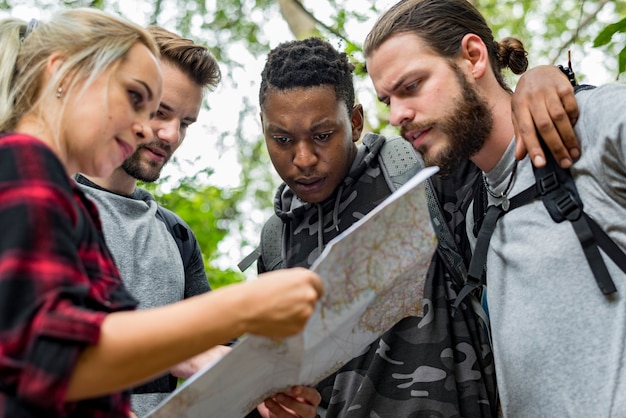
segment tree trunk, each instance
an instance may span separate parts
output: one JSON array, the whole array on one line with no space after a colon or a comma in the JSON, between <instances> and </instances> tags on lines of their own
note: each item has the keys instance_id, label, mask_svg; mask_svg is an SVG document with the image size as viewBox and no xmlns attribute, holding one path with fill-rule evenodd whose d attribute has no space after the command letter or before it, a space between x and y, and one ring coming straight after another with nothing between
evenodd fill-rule
<instances>
[{"instance_id":1,"label":"tree trunk","mask_svg":"<svg viewBox=\"0 0 626 418\"><path fill-rule=\"evenodd\" d=\"M310 15L305 12L299 4L295 3L299 0L278 0L280 11L282 15L296 39L304 39L313 36L319 35L319 32L316 27L316 22Z\"/></svg>"}]
</instances>

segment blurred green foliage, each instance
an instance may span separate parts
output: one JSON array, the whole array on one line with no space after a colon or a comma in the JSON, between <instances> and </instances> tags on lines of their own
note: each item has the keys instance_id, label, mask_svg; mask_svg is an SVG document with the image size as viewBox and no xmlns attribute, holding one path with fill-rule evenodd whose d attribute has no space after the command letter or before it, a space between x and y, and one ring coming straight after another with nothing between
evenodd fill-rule
<instances>
[{"instance_id":1,"label":"blurred green foliage","mask_svg":"<svg viewBox=\"0 0 626 418\"><path fill-rule=\"evenodd\" d=\"M225 254L219 245L228 237L237 237L240 249L251 249L256 245L255 238L246 238L245 231L260 231L262 221L251 216L252 209L269 214L277 181L267 154L260 130L257 135L246 134L258 119L255 96L237 104L238 120L236 128L229 131L218 126L218 145L232 137L239 153L239 185L235 188L222 188L211 184L212 171L208 168L177 180L175 187L165 188L166 178L158 183L142 185L155 194L158 201L184 218L194 231L201 246L211 286L216 287L245 279L234 267L240 254ZM584 82L586 75L578 70L577 63L591 47L599 48L609 56L605 66L617 77L626 72L626 2L606 0L472 0L493 28L496 39L512 36L522 39L528 52L530 65L566 63L568 50L572 50L572 62L579 79ZM132 19L141 24L158 24L208 46L221 63L225 82L238 86L234 69L245 69L250 57L262 58L270 51L269 29L281 12L277 0L136 0L138 15ZM309 0L296 3L300 10L314 20L320 34L348 53L357 65L356 74L357 89L372 89L366 80L361 50L363 39L356 39L349 31L350 23L364 21L383 12L374 0ZM94 7L121 14L123 0L0 0L0 11L29 7L39 9L43 15L63 7ZM380 131L387 128L385 107L375 103L368 111L371 130ZM216 262L227 258L230 268L220 268ZM234 46L242 46L248 55L244 56ZM322 16L320 12L322 6L329 11ZM293 39L289 33L285 33L284 40Z\"/></svg>"}]
</instances>

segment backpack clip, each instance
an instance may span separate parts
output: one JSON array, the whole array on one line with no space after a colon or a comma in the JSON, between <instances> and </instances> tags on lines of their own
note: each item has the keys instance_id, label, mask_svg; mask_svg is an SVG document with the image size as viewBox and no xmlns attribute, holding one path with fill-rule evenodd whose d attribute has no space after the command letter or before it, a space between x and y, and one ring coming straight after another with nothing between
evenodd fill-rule
<instances>
[{"instance_id":1,"label":"backpack clip","mask_svg":"<svg viewBox=\"0 0 626 418\"><path fill-rule=\"evenodd\" d=\"M572 196L567 190L562 190L560 194L554 197L554 201L557 209L562 217L570 221L575 221L580 218L581 214L580 206L578 204Z\"/></svg>"},{"instance_id":2,"label":"backpack clip","mask_svg":"<svg viewBox=\"0 0 626 418\"><path fill-rule=\"evenodd\" d=\"M582 212L581 207L570 191L562 184L555 172L551 172L537 179L537 185L538 193L544 201L549 212L554 221L559 223L564 220L575 221L580 218Z\"/></svg>"},{"instance_id":3,"label":"backpack clip","mask_svg":"<svg viewBox=\"0 0 626 418\"><path fill-rule=\"evenodd\" d=\"M556 175L554 172L551 172L537 180L538 191L541 196L544 196L558 188L560 184Z\"/></svg>"}]
</instances>

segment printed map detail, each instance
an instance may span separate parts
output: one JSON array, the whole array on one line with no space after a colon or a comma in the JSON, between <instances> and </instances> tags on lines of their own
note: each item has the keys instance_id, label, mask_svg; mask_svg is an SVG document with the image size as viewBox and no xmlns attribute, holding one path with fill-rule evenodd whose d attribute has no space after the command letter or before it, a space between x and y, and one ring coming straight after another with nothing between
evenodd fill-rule
<instances>
[{"instance_id":1,"label":"printed map detail","mask_svg":"<svg viewBox=\"0 0 626 418\"><path fill-rule=\"evenodd\" d=\"M313 385L332 373L363 351L377 338L404 317L421 315L424 282L429 264L436 247L436 240L430 221L423 182L438 170L432 166L421 171L380 205L329 244L311 268L324 279L325 294L302 333L286 339L276 340L248 335L224 358L194 375L150 414L150 418L186 417L191 418L222 417L243 417L266 398L293 385Z\"/></svg>"}]
</instances>

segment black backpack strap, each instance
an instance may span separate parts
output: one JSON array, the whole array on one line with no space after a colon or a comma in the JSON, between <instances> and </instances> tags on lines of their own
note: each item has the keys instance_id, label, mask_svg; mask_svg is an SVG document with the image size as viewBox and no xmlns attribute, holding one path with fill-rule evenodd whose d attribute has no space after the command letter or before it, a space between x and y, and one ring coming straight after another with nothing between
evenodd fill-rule
<instances>
[{"instance_id":1,"label":"black backpack strap","mask_svg":"<svg viewBox=\"0 0 626 418\"><path fill-rule=\"evenodd\" d=\"M496 225L497 221L504 213L501 205L495 206L493 205L488 207L486 212L482 220L482 224L478 234L475 250L471 260L466 281L463 287L457 296L453 306L456 310L464 298L476 289L481 287L486 283L485 276L485 264L490 240Z\"/></svg>"},{"instance_id":2,"label":"black backpack strap","mask_svg":"<svg viewBox=\"0 0 626 418\"><path fill-rule=\"evenodd\" d=\"M482 220L482 224L477 235L477 240L468 271L468 276L465 284L459 293L453 306L456 309L467 295L486 284L485 270L487 255L491 238L498 220L505 214L536 199L538 195L537 186L534 184L510 199L507 211L500 205L493 205L489 206Z\"/></svg>"},{"instance_id":3,"label":"black backpack strap","mask_svg":"<svg viewBox=\"0 0 626 418\"><path fill-rule=\"evenodd\" d=\"M616 292L616 288L599 250L598 244L611 249L612 245L619 249L614 243L590 217L584 213L584 208L572 176L569 170L562 169L556 162L542 141L547 164L541 168L533 167L537 181L538 192L543 202L554 221L559 223L565 220L570 220L600 290L606 295ZM593 230L603 232L596 237ZM594 230L590 226L590 219L594 225ZM621 251L621 260L626 257ZM607 252L610 257L615 260L613 256Z\"/></svg>"},{"instance_id":4,"label":"black backpack strap","mask_svg":"<svg viewBox=\"0 0 626 418\"><path fill-rule=\"evenodd\" d=\"M237 265L238 268L243 272L249 268L261 255L261 247L257 246L254 250L244 257Z\"/></svg>"},{"instance_id":5,"label":"black backpack strap","mask_svg":"<svg viewBox=\"0 0 626 418\"><path fill-rule=\"evenodd\" d=\"M258 247L256 248L242 260L239 262L238 267L241 271L245 271L254 261L259 260L262 266L259 272L272 271L280 268L282 261L282 234L283 222L276 214L272 214L272 216L267 220L262 229L261 234L261 241Z\"/></svg>"},{"instance_id":6,"label":"black backpack strap","mask_svg":"<svg viewBox=\"0 0 626 418\"><path fill-rule=\"evenodd\" d=\"M159 205L158 204L156 214L159 219L164 222L169 232L175 240L178 248L186 271L191 259L193 252L192 241L189 236L189 233L184 225L180 223L176 215L172 212Z\"/></svg>"},{"instance_id":7,"label":"black backpack strap","mask_svg":"<svg viewBox=\"0 0 626 418\"><path fill-rule=\"evenodd\" d=\"M488 207L487 211L478 234L475 250L468 271L468 278L464 287L461 291L454 306L457 307L461 300L475 289L485 284L485 266L489 243L498 219L506 213L531 201L538 197L541 198L552 219L559 224L565 220L570 221L580 243L591 270L598 285L603 294L607 295L616 292L616 288L600 252L598 246L609 256L620 269L626 273L626 255L619 247L606 233L583 209L583 204L580 198L573 178L569 170L562 169L556 162L545 144L541 141L546 157L546 165L541 168L533 167L536 183L517 195L510 199L510 206L506 212L501 205Z\"/></svg>"},{"instance_id":8,"label":"black backpack strap","mask_svg":"<svg viewBox=\"0 0 626 418\"><path fill-rule=\"evenodd\" d=\"M473 197L472 207L474 223L472 232L473 232L474 237L477 237L483 222L487 209L489 205L488 201L487 192L483 181L477 181L479 184L474 193L474 199ZM482 174L479 175L482 177Z\"/></svg>"},{"instance_id":9,"label":"black backpack strap","mask_svg":"<svg viewBox=\"0 0 626 418\"><path fill-rule=\"evenodd\" d=\"M626 272L626 255L620 248L606 233L597 223L584 212L583 214L597 242L600 247L625 274Z\"/></svg>"}]
</instances>

